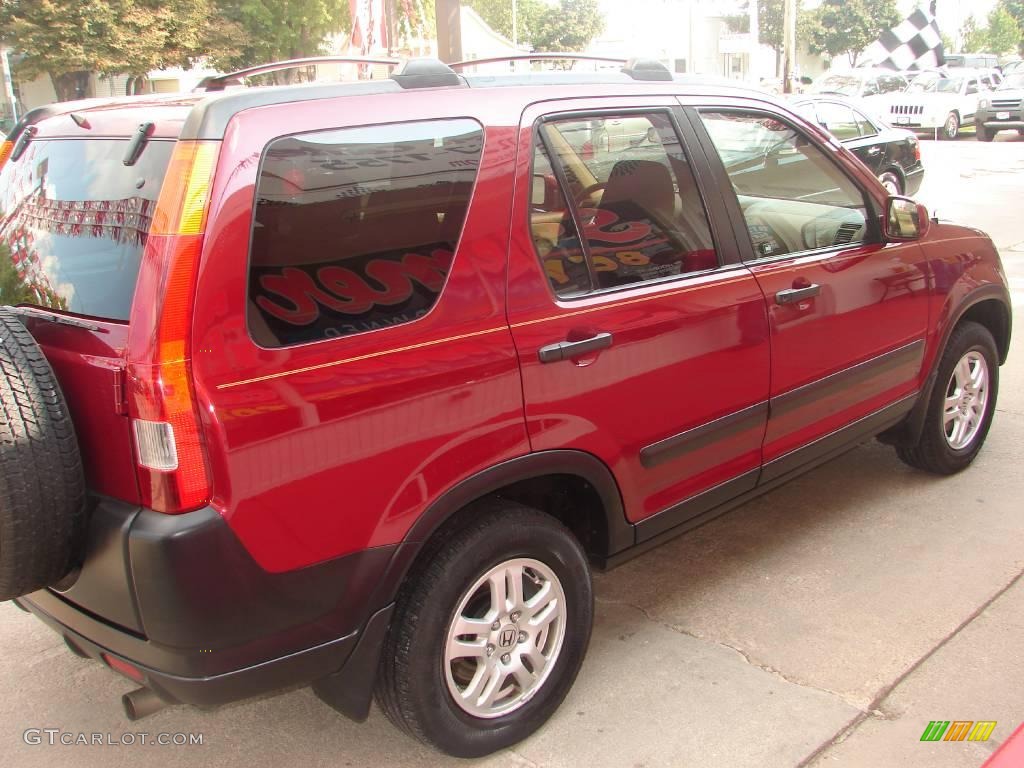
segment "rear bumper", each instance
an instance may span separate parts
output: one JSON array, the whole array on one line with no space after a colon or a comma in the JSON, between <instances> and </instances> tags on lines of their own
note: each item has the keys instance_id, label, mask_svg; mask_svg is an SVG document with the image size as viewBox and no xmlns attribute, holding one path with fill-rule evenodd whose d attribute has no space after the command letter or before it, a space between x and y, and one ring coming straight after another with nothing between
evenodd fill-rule
<instances>
[{"instance_id":1,"label":"rear bumper","mask_svg":"<svg viewBox=\"0 0 1024 768\"><path fill-rule=\"evenodd\" d=\"M172 517L107 500L100 500L92 515L86 558L74 583L66 588L40 590L15 601L62 635L77 652L105 663L104 653L139 669L144 683L167 700L207 707L330 676L344 684L346 664L370 620L389 615L394 593L393 576L414 553L416 545L398 545L367 550L291 572L270 574L254 561L219 514L210 508ZM359 693L368 701L369 690Z\"/></svg>"},{"instance_id":2,"label":"rear bumper","mask_svg":"<svg viewBox=\"0 0 1024 768\"><path fill-rule=\"evenodd\" d=\"M262 663L217 674L194 676L172 674L160 668L148 666L139 660L156 656L146 640L130 636L88 616L52 594L42 592L14 601L35 615L64 638L78 654L106 664L101 654L111 655L138 669L143 677L139 682L152 689L166 701L205 707L212 707L289 686L309 683L331 674L343 674L345 664L356 644L358 632L312 648L267 660ZM183 657L176 661L192 666L187 658Z\"/></svg>"}]
</instances>

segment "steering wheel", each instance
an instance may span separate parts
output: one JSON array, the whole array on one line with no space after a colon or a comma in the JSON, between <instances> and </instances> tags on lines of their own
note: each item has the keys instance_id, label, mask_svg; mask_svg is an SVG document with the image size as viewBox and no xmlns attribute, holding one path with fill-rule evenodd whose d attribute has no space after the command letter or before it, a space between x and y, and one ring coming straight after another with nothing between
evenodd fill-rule
<instances>
[{"instance_id":1,"label":"steering wheel","mask_svg":"<svg viewBox=\"0 0 1024 768\"><path fill-rule=\"evenodd\" d=\"M608 186L607 182L597 182L584 188L574 196L574 202L578 208L587 198L589 198L594 193L607 187Z\"/></svg>"}]
</instances>

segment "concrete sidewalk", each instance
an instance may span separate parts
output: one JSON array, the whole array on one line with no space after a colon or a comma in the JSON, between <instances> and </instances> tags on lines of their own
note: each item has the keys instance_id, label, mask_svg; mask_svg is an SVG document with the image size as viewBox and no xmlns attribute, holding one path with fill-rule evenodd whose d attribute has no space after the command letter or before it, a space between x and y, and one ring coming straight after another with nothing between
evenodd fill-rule
<instances>
[{"instance_id":1,"label":"concrete sidewalk","mask_svg":"<svg viewBox=\"0 0 1024 768\"><path fill-rule=\"evenodd\" d=\"M484 766L677 766L753 768L842 765L856 768L978 766L1024 718L1024 582L1024 332L1018 323L1017 339L1002 374L998 414L987 444L974 467L952 478L934 478L908 469L885 446L872 442L596 580L597 622L591 649L574 690L546 728L514 749L470 764ZM208 714L176 707L131 725L121 716L119 696L134 686L96 664L77 659L42 624L7 603L0 606L0 753L3 766L233 766L428 766L468 764L444 759L400 734L376 710L365 725L350 724L304 689L235 705ZM943 218L961 218L990 231L1003 251L1019 311L1024 305L1024 251L1010 250L1024 239L1024 141L962 142L924 143L928 171L922 200L940 200ZM202 732L202 746L55 746L24 744L26 728L56 728L73 733ZM983 743L921 743L920 737L929 720L996 720L992 739Z\"/></svg>"}]
</instances>

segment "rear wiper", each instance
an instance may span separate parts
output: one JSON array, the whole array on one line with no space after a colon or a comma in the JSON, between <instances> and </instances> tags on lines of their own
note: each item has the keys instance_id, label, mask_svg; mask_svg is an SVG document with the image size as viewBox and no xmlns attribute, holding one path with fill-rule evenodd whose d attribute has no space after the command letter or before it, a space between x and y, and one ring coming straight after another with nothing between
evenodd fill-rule
<instances>
[{"instance_id":1,"label":"rear wiper","mask_svg":"<svg viewBox=\"0 0 1024 768\"><path fill-rule=\"evenodd\" d=\"M53 312L49 312L41 308L21 305L10 308L16 313L26 317L34 317L59 324L67 325L97 332L106 332L106 330L100 326L90 322L72 317Z\"/></svg>"},{"instance_id":2,"label":"rear wiper","mask_svg":"<svg viewBox=\"0 0 1024 768\"><path fill-rule=\"evenodd\" d=\"M124 166L133 166L139 158L155 128L155 124L151 122L147 122L139 125L126 150L123 160Z\"/></svg>"}]
</instances>

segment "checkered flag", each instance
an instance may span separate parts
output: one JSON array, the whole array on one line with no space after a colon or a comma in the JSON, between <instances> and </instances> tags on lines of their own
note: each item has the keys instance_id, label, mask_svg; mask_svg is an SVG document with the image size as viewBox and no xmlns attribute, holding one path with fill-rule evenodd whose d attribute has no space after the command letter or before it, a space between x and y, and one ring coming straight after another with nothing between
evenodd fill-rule
<instances>
[{"instance_id":1,"label":"checkered flag","mask_svg":"<svg viewBox=\"0 0 1024 768\"><path fill-rule=\"evenodd\" d=\"M898 70L913 70L941 66L945 63L945 59L941 37L935 16L933 3L931 12L920 9L915 10L909 17L895 27L884 32L877 41L869 46L864 55L866 60L873 62L876 66Z\"/></svg>"}]
</instances>

